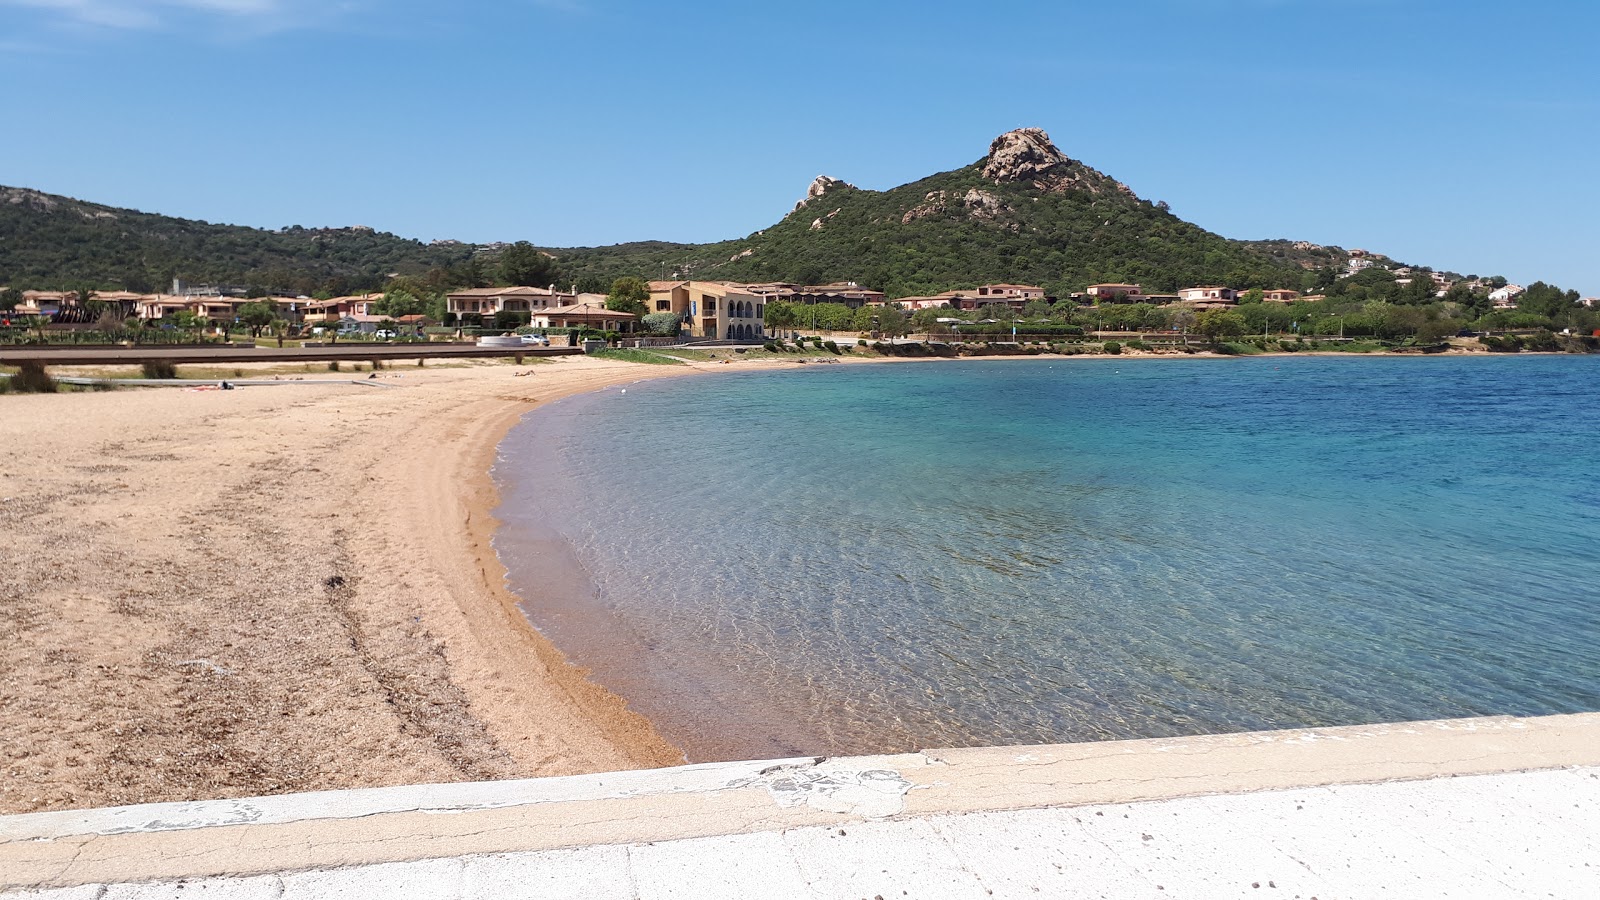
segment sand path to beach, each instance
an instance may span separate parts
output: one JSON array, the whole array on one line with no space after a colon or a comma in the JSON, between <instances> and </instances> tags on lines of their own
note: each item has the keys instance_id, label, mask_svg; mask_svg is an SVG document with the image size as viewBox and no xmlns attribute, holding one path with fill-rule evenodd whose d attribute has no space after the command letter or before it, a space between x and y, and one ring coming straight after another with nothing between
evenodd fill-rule
<instances>
[{"instance_id":1,"label":"sand path to beach","mask_svg":"<svg viewBox=\"0 0 1600 900\"><path fill-rule=\"evenodd\" d=\"M536 366L397 367L379 373L383 389L342 383L200 392L169 388L0 398L0 813L430 782L542 776L677 764L683 757L613 695L589 683L519 617L491 549L493 490L487 476L498 440L523 412L540 402L614 383L689 373L694 370L566 357Z\"/></svg>"}]
</instances>

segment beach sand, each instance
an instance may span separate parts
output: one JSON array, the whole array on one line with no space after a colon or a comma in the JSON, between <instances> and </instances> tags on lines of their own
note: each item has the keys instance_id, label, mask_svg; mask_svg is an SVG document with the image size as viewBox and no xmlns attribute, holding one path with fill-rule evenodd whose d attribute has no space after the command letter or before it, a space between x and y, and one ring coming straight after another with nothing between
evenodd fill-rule
<instances>
[{"instance_id":1,"label":"beach sand","mask_svg":"<svg viewBox=\"0 0 1600 900\"><path fill-rule=\"evenodd\" d=\"M491 546L495 494L488 474L499 440L520 415L541 402L615 383L693 373L694 369L564 357L535 365L399 366L378 373L380 388L348 383L371 373L310 376L344 382L202 391L169 388L0 397L0 548L0 813L418 783L545 776L679 764L684 757L618 698L584 679L517 611Z\"/></svg>"}]
</instances>

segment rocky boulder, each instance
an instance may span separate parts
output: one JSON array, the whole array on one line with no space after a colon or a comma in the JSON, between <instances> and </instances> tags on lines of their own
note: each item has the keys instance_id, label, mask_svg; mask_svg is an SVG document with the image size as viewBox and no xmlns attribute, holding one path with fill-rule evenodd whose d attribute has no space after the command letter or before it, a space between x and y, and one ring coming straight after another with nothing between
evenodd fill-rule
<instances>
[{"instance_id":1,"label":"rocky boulder","mask_svg":"<svg viewBox=\"0 0 1600 900\"><path fill-rule=\"evenodd\" d=\"M1057 166L1069 162L1068 158L1052 143L1047 133L1038 128L1022 128L1001 135L992 142L983 170L984 177L997 182L1033 181Z\"/></svg>"},{"instance_id":2,"label":"rocky boulder","mask_svg":"<svg viewBox=\"0 0 1600 900\"><path fill-rule=\"evenodd\" d=\"M797 202L792 212L802 209L812 201L821 197L830 189L841 186L846 187L855 187L847 182L824 175L818 175L809 186L806 196Z\"/></svg>"}]
</instances>

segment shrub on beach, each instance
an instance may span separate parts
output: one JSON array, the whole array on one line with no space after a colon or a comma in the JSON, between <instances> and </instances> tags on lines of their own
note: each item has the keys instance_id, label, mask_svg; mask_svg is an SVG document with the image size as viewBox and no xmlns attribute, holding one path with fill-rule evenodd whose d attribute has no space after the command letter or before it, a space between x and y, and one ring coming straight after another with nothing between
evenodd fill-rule
<instances>
[{"instance_id":1,"label":"shrub on beach","mask_svg":"<svg viewBox=\"0 0 1600 900\"><path fill-rule=\"evenodd\" d=\"M836 355L840 354L841 351L835 341L831 340L826 340L822 346L830 352Z\"/></svg>"},{"instance_id":2,"label":"shrub on beach","mask_svg":"<svg viewBox=\"0 0 1600 900\"><path fill-rule=\"evenodd\" d=\"M175 379L177 375L175 364L168 360L153 360L144 362L141 366L143 377L147 379Z\"/></svg>"},{"instance_id":3,"label":"shrub on beach","mask_svg":"<svg viewBox=\"0 0 1600 900\"><path fill-rule=\"evenodd\" d=\"M43 364L36 361L21 362L19 370L9 381L9 389L21 393L55 393L58 387L54 379L48 375Z\"/></svg>"},{"instance_id":4,"label":"shrub on beach","mask_svg":"<svg viewBox=\"0 0 1600 900\"><path fill-rule=\"evenodd\" d=\"M1113 355L1119 355L1122 351L1122 345L1114 341L1110 341L1103 344L1103 349L1106 354Z\"/></svg>"}]
</instances>

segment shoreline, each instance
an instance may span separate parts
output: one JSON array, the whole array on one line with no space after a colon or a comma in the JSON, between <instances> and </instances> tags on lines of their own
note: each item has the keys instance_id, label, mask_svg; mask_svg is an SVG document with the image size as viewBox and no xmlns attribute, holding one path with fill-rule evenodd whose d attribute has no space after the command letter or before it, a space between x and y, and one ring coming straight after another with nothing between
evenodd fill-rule
<instances>
[{"instance_id":1,"label":"shoreline","mask_svg":"<svg viewBox=\"0 0 1600 900\"><path fill-rule=\"evenodd\" d=\"M622 697L596 682L531 622L517 604L539 602L511 591L493 543L499 494L491 471L506 434L530 412L549 402L613 385L697 374L797 369L799 359L656 366L576 357L528 366L479 364L375 371L386 390L354 386L347 375L307 375L301 390L159 390L5 396L0 438L16 451L0 478L0 520L17 539L18 557L0 576L0 747L13 762L0 789L0 813L455 781L536 777L676 765L685 757ZM913 358L834 358L848 364L923 361Z\"/></svg>"},{"instance_id":2,"label":"shoreline","mask_svg":"<svg viewBox=\"0 0 1600 900\"><path fill-rule=\"evenodd\" d=\"M298 389L156 390L5 396L0 439L16 451L0 478L0 517L21 551L0 577L0 748L12 762L0 787L0 814L424 783L564 775L678 764L683 757L618 696L591 681L518 611L492 546L496 494L490 470L505 432L541 403L611 384L693 374L701 367L656 367L576 358L524 367L477 364L373 372L385 389L351 385L349 377L307 374Z\"/></svg>"}]
</instances>

